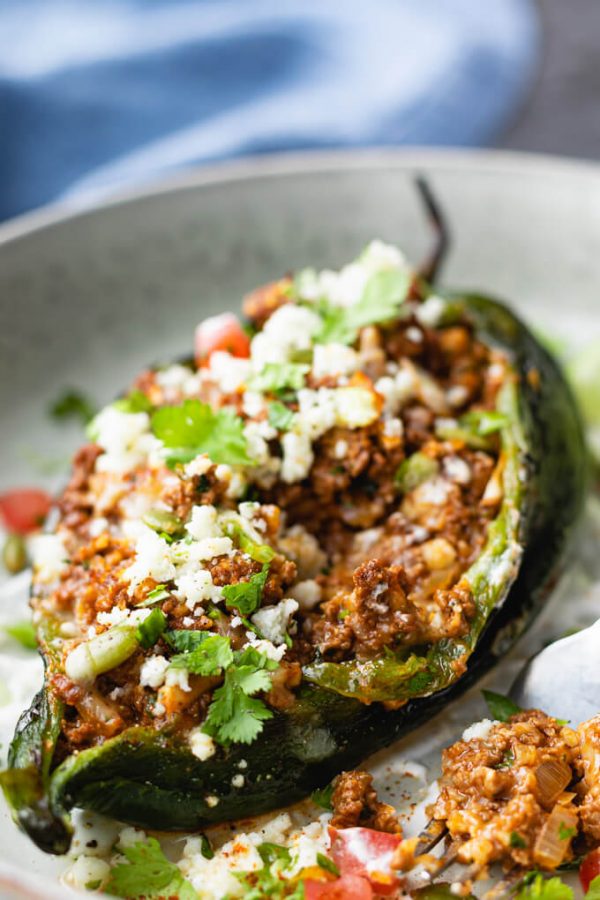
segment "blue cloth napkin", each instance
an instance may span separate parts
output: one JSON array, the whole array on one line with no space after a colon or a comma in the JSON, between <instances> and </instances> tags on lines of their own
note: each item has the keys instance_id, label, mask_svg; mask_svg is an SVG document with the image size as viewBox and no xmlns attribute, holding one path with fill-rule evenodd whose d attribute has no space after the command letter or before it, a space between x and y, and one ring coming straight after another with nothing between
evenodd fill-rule
<instances>
[{"instance_id":1,"label":"blue cloth napkin","mask_svg":"<svg viewBox=\"0 0 600 900\"><path fill-rule=\"evenodd\" d=\"M5 218L60 197L89 198L126 185L139 184L179 167L246 154L291 149L400 144L475 145L490 141L518 107L531 80L538 54L538 22L530 0L250 0L0 0L0 218Z\"/></svg>"}]
</instances>

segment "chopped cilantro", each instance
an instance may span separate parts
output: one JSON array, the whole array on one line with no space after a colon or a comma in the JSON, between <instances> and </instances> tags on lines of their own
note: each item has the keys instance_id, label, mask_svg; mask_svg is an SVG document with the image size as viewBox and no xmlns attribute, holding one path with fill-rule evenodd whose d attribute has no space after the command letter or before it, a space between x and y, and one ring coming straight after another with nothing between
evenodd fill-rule
<instances>
[{"instance_id":1,"label":"chopped cilantro","mask_svg":"<svg viewBox=\"0 0 600 900\"><path fill-rule=\"evenodd\" d=\"M19 643L26 649L31 650L35 650L38 646L34 627L31 621L23 620L3 627L5 633Z\"/></svg>"},{"instance_id":2,"label":"chopped cilantro","mask_svg":"<svg viewBox=\"0 0 600 900\"><path fill-rule=\"evenodd\" d=\"M251 743L262 730L264 721L272 718L273 714L261 700L253 697L256 693L269 690L271 686L269 673L278 668L278 663L250 647L235 652L233 662L226 670L223 684L215 690L203 729L222 744L235 743Z\"/></svg>"},{"instance_id":3,"label":"chopped cilantro","mask_svg":"<svg viewBox=\"0 0 600 900\"><path fill-rule=\"evenodd\" d=\"M527 847L527 844L524 838L517 832L513 831L510 835L510 846L513 848L517 848L522 849Z\"/></svg>"},{"instance_id":4,"label":"chopped cilantro","mask_svg":"<svg viewBox=\"0 0 600 900\"><path fill-rule=\"evenodd\" d=\"M142 647L148 649L154 645L162 634L166 627L167 619L164 613L159 609L153 609L150 613L137 627L136 636Z\"/></svg>"},{"instance_id":5,"label":"chopped cilantro","mask_svg":"<svg viewBox=\"0 0 600 900\"><path fill-rule=\"evenodd\" d=\"M240 615L245 616L251 615L261 604L263 590L268 577L269 567L269 562L263 564L261 572L252 575L248 582L242 582L232 585L227 585L222 588L222 593L227 607L236 609Z\"/></svg>"},{"instance_id":6,"label":"chopped cilantro","mask_svg":"<svg viewBox=\"0 0 600 900\"><path fill-rule=\"evenodd\" d=\"M166 584L159 584L147 594L145 600L136 605L139 607L145 607L153 605L169 597L170 593L166 588Z\"/></svg>"},{"instance_id":7,"label":"chopped cilantro","mask_svg":"<svg viewBox=\"0 0 600 900\"><path fill-rule=\"evenodd\" d=\"M154 435L162 441L167 451L165 455L167 465L173 467L178 463L188 462L203 453L207 454L213 462L232 465L245 465L251 463L243 431L243 420L230 409L213 410L209 405L197 400L186 400L179 406L165 406L152 413L151 425Z\"/></svg>"},{"instance_id":8,"label":"chopped cilantro","mask_svg":"<svg viewBox=\"0 0 600 900\"><path fill-rule=\"evenodd\" d=\"M565 841L569 840L575 836L578 830L574 827L567 827L564 822L561 822L559 826L559 838L561 841Z\"/></svg>"},{"instance_id":9,"label":"chopped cilantro","mask_svg":"<svg viewBox=\"0 0 600 900\"><path fill-rule=\"evenodd\" d=\"M269 866L276 862L282 863L284 868L290 865L291 861L291 854L289 849L285 846L270 842L264 842L257 846L257 850L264 864Z\"/></svg>"},{"instance_id":10,"label":"chopped cilantro","mask_svg":"<svg viewBox=\"0 0 600 900\"><path fill-rule=\"evenodd\" d=\"M123 854L128 862L120 863L113 867L109 881L104 890L109 895L125 898L146 898L150 900L168 897L177 897L181 900L197 900L198 896L191 884L184 878L179 868L165 857L158 841L150 836L145 842L138 842L131 846L123 849Z\"/></svg>"},{"instance_id":11,"label":"chopped cilantro","mask_svg":"<svg viewBox=\"0 0 600 900\"><path fill-rule=\"evenodd\" d=\"M323 854L319 852L316 857L317 863L320 868L331 873L336 876L340 876L340 871L334 862L330 858Z\"/></svg>"},{"instance_id":12,"label":"chopped cilantro","mask_svg":"<svg viewBox=\"0 0 600 900\"><path fill-rule=\"evenodd\" d=\"M278 394L286 390L298 391L304 386L305 376L310 370L310 365L299 363L266 363L261 372L253 376L248 382L248 387L254 391Z\"/></svg>"},{"instance_id":13,"label":"chopped cilantro","mask_svg":"<svg viewBox=\"0 0 600 900\"><path fill-rule=\"evenodd\" d=\"M113 407L122 412L130 414L142 412L150 412L153 406L150 400L143 392L138 389L134 389L127 395L119 399L113 403Z\"/></svg>"},{"instance_id":14,"label":"chopped cilantro","mask_svg":"<svg viewBox=\"0 0 600 900\"><path fill-rule=\"evenodd\" d=\"M330 811L332 810L332 796L334 789L334 784L331 782L323 788L315 790L311 795L311 799L313 803L323 809Z\"/></svg>"},{"instance_id":15,"label":"chopped cilantro","mask_svg":"<svg viewBox=\"0 0 600 900\"><path fill-rule=\"evenodd\" d=\"M269 404L268 415L268 421L271 426L279 431L288 431L294 419L294 412L281 402L276 401Z\"/></svg>"},{"instance_id":16,"label":"chopped cilantro","mask_svg":"<svg viewBox=\"0 0 600 900\"><path fill-rule=\"evenodd\" d=\"M527 876L523 879L522 886L515 896L515 900L573 900L574 895L572 889L563 883L559 877L554 877L546 880L541 872L535 872Z\"/></svg>"},{"instance_id":17,"label":"chopped cilantro","mask_svg":"<svg viewBox=\"0 0 600 900\"><path fill-rule=\"evenodd\" d=\"M200 840L200 851L202 856L206 859L210 859L214 858L214 852L207 836L203 833L199 834Z\"/></svg>"},{"instance_id":18,"label":"chopped cilantro","mask_svg":"<svg viewBox=\"0 0 600 900\"><path fill-rule=\"evenodd\" d=\"M51 404L49 412L51 417L58 421L72 420L76 420L85 425L95 416L95 408L92 402L80 392L72 389L67 389Z\"/></svg>"},{"instance_id":19,"label":"chopped cilantro","mask_svg":"<svg viewBox=\"0 0 600 900\"><path fill-rule=\"evenodd\" d=\"M323 326L316 338L317 343L328 343L333 342L349 344L353 343L360 329L368 325L390 321L397 316L401 305L406 298L410 285L410 275L407 271L387 270L373 274L367 283L361 299L355 304L347 307L336 306L325 300L317 302L315 306L323 321Z\"/></svg>"},{"instance_id":20,"label":"chopped cilantro","mask_svg":"<svg viewBox=\"0 0 600 900\"><path fill-rule=\"evenodd\" d=\"M506 722L513 715L522 711L520 707L516 704L510 698L498 693L488 690L483 690L482 693L490 713L494 719L502 722Z\"/></svg>"},{"instance_id":21,"label":"chopped cilantro","mask_svg":"<svg viewBox=\"0 0 600 900\"><path fill-rule=\"evenodd\" d=\"M203 631L176 630L167 632L165 636L169 645L180 652L172 658L171 663L172 668L184 668L193 674L208 676L219 674L222 670L227 668L233 661L233 653L231 649L229 639L223 636Z\"/></svg>"}]
</instances>

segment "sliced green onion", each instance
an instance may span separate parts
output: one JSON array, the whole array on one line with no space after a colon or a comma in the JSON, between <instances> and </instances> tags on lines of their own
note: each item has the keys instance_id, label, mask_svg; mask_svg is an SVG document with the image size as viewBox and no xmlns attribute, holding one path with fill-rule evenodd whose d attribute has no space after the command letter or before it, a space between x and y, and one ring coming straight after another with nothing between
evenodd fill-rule
<instances>
[{"instance_id":1,"label":"sliced green onion","mask_svg":"<svg viewBox=\"0 0 600 900\"><path fill-rule=\"evenodd\" d=\"M182 520L172 512L168 510L154 508L149 510L143 517L143 522L153 530L160 534L164 533L170 536L183 530L184 524Z\"/></svg>"},{"instance_id":2,"label":"sliced green onion","mask_svg":"<svg viewBox=\"0 0 600 900\"><path fill-rule=\"evenodd\" d=\"M65 664L65 671L68 677L77 684L91 684L96 677L118 666L135 653L139 646L137 634L137 627L133 625L120 624L97 636L76 646L67 656Z\"/></svg>"},{"instance_id":3,"label":"sliced green onion","mask_svg":"<svg viewBox=\"0 0 600 900\"><path fill-rule=\"evenodd\" d=\"M437 475L439 471L439 463L434 459L422 453L418 452L413 454L402 462L397 471L395 476L395 480L403 493L407 493L413 490L421 484Z\"/></svg>"}]
</instances>

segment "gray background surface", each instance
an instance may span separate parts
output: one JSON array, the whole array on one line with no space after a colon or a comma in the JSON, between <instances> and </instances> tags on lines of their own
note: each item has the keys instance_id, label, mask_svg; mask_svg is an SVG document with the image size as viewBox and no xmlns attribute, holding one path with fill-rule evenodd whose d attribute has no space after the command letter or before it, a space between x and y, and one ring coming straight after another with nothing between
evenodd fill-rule
<instances>
[{"instance_id":1,"label":"gray background surface","mask_svg":"<svg viewBox=\"0 0 600 900\"><path fill-rule=\"evenodd\" d=\"M538 0L542 22L544 43L541 68L531 94L512 125L496 143L497 147L574 156L591 159L600 159L600 0Z\"/></svg>"}]
</instances>

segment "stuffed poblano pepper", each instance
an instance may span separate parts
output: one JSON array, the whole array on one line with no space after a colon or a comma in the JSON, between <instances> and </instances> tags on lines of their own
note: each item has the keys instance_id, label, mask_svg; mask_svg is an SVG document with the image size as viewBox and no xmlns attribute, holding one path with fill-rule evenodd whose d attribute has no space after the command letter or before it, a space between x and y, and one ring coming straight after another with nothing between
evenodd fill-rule
<instances>
[{"instance_id":1,"label":"stuffed poblano pepper","mask_svg":"<svg viewBox=\"0 0 600 900\"><path fill-rule=\"evenodd\" d=\"M586 463L581 427L572 397L554 361L513 313L497 302L478 296L442 296L426 286L396 248L375 241L342 271L305 271L262 288L245 298L246 329L230 314L207 320L197 329L194 362L145 371L126 395L100 412L89 426L89 443L78 452L54 532L37 539L31 605L45 667L44 687L19 724L2 784L17 821L43 850L61 854L70 844L69 810L78 805L146 828L192 830L289 804L429 718L504 653L542 604L555 578L582 500Z\"/></svg>"}]
</instances>

